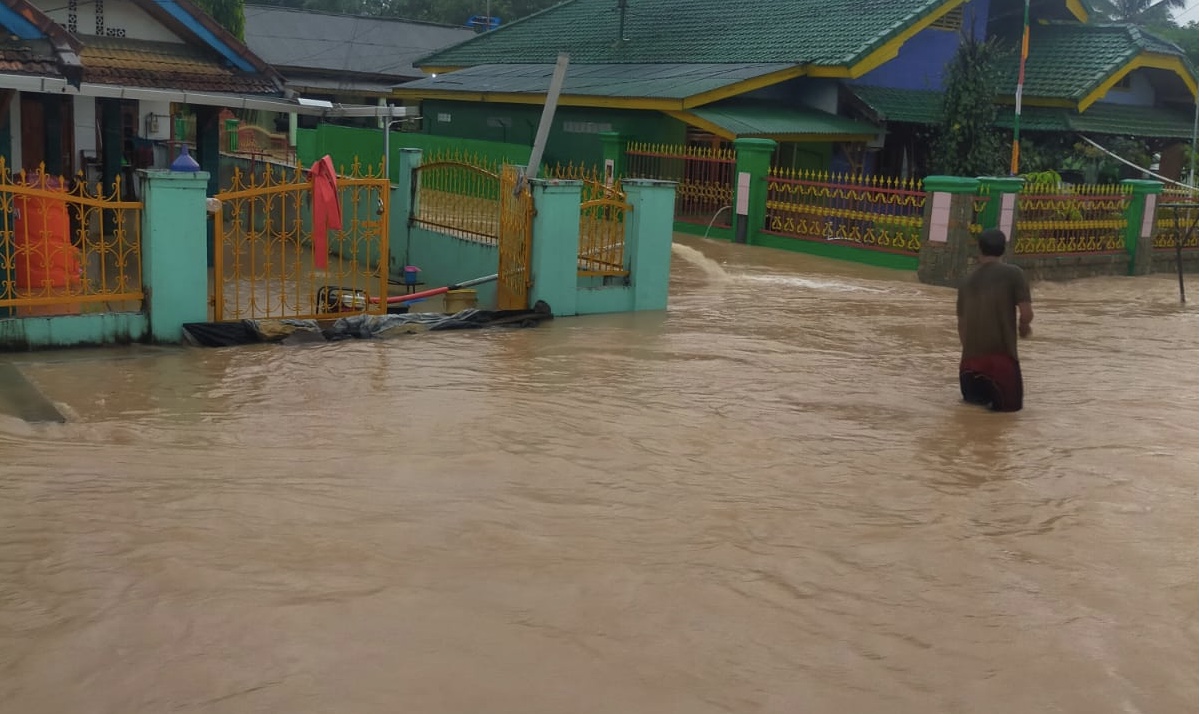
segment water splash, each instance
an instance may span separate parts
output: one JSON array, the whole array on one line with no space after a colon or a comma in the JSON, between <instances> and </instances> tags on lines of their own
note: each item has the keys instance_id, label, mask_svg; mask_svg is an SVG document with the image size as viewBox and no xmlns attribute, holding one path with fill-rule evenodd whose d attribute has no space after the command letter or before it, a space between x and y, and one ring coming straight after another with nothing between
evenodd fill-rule
<instances>
[{"instance_id":1,"label":"water splash","mask_svg":"<svg viewBox=\"0 0 1199 714\"><path fill-rule=\"evenodd\" d=\"M767 274L746 274L738 276L741 280L801 288L842 292L855 292L886 293L891 291L848 282L835 280L825 280L789 275Z\"/></svg>"},{"instance_id":2,"label":"water splash","mask_svg":"<svg viewBox=\"0 0 1199 714\"><path fill-rule=\"evenodd\" d=\"M671 244L673 254L700 269L708 279L714 282L726 282L731 280L732 276L717 262L698 250L689 246L675 242Z\"/></svg>"}]
</instances>

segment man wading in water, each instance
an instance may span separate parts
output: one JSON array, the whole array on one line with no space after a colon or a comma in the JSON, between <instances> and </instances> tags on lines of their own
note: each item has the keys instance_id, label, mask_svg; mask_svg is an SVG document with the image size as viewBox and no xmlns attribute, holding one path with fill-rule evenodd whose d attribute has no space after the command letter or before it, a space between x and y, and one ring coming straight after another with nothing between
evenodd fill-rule
<instances>
[{"instance_id":1,"label":"man wading in water","mask_svg":"<svg viewBox=\"0 0 1199 714\"><path fill-rule=\"evenodd\" d=\"M1023 384L1017 350L1017 336L1026 337L1030 336L1033 316L1029 286L1024 274L1019 267L1002 262L1007 240L1003 232L997 229L990 229L979 235L978 244L981 255L976 269L966 279L957 294L958 332L962 347L962 357L960 365L960 384L963 397L969 403L986 406L995 411L1019 412L1023 405Z\"/></svg>"}]
</instances>

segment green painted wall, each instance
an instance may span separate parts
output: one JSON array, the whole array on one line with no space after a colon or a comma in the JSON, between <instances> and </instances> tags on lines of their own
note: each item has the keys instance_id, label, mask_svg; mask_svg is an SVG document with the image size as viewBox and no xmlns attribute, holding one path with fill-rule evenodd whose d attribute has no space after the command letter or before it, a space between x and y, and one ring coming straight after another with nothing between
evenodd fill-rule
<instances>
[{"instance_id":1,"label":"green painted wall","mask_svg":"<svg viewBox=\"0 0 1199 714\"><path fill-rule=\"evenodd\" d=\"M381 130L367 129L323 124L314 129L299 129L297 137L297 158L306 167L325 155L330 155L339 171L344 166L348 168L357 156L361 162L376 166L382 161L383 137ZM531 153L531 142L527 145L506 144L502 142L439 136L408 132L392 132L390 139L392 155L391 180L397 183L399 169L396 153L402 148L418 148L428 153L450 150L461 151L469 155L476 155L490 163L500 164L504 163L527 164Z\"/></svg>"},{"instance_id":2,"label":"green painted wall","mask_svg":"<svg viewBox=\"0 0 1199 714\"><path fill-rule=\"evenodd\" d=\"M685 141L686 125L657 111L611 110L577 107L558 107L547 144L543 164L549 166L559 163L581 163L598 166L602 163L603 152L599 132L616 131L634 141L679 144ZM438 100L426 100L422 107L424 129L429 135L488 140L532 146L542 112L541 105L457 102Z\"/></svg>"},{"instance_id":3,"label":"green painted wall","mask_svg":"<svg viewBox=\"0 0 1199 714\"><path fill-rule=\"evenodd\" d=\"M408 258L405 263L403 248L394 258L392 273L397 278L401 278L404 264L417 265L421 270L421 280L427 284L421 289L431 289L493 274L498 271L498 246L474 242L419 228L413 227L409 235L410 243L405 246ZM494 309L496 305L495 282L476 286L479 307L483 309ZM393 249L400 247L393 244Z\"/></svg>"},{"instance_id":4,"label":"green painted wall","mask_svg":"<svg viewBox=\"0 0 1199 714\"><path fill-rule=\"evenodd\" d=\"M149 338L149 321L147 315L142 313L94 313L81 315L0 319L0 350L23 350L120 344L143 341ZM205 300L207 295L206 289L203 294Z\"/></svg>"}]
</instances>

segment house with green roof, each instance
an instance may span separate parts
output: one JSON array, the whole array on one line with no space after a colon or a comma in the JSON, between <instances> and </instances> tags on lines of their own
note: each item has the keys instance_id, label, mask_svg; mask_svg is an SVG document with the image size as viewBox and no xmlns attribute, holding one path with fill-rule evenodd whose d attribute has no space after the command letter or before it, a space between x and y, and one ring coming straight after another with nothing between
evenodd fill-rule
<instances>
[{"instance_id":1,"label":"house with green roof","mask_svg":"<svg viewBox=\"0 0 1199 714\"><path fill-rule=\"evenodd\" d=\"M920 173L930 130L939 121L943 75L964 37L995 38L1015 48L1022 29L1023 0L751 0L734 8L716 0L568 0L545 11L432 54L416 62L429 76L394 88L394 97L422 102L423 130L432 134L531 144L558 53L569 52L571 61L546 153L548 161L599 161L601 132L614 131L632 140L655 143L721 143L745 136L779 141L776 164L839 171L883 171L894 174ZM1032 0L1033 19L1024 98L1025 129L1134 136L1171 143L1188 136L1197 75L1178 47L1135 27L1096 23L1084 0ZM1001 127L1012 123L1017 55L1012 51L999 97Z\"/></svg>"}]
</instances>

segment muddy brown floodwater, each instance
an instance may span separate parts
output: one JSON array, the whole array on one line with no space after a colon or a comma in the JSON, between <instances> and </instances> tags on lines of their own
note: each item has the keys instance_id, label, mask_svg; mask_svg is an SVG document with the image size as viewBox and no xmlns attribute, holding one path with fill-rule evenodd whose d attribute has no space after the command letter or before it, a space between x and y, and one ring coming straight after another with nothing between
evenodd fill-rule
<instances>
[{"instance_id":1,"label":"muddy brown floodwater","mask_svg":"<svg viewBox=\"0 0 1199 714\"><path fill-rule=\"evenodd\" d=\"M993 416L958 402L952 292L918 284L910 275L690 239L677 247L669 312L560 320L537 329L441 334L313 346L59 352L12 357L25 375L70 417L62 426L0 416L0 707L3 714L274 713L564 714L755 712L819 714L1043 712L1181 714L1199 706L1197 475L1199 471L1199 310L1179 306L1172 277L1109 278L1034 286L1035 335L1021 346L1029 395L1024 413Z\"/></svg>"}]
</instances>

